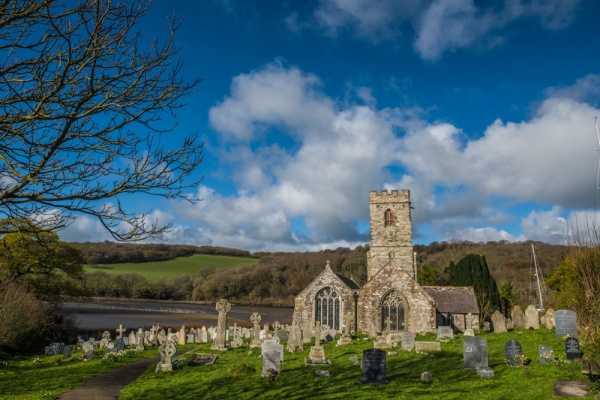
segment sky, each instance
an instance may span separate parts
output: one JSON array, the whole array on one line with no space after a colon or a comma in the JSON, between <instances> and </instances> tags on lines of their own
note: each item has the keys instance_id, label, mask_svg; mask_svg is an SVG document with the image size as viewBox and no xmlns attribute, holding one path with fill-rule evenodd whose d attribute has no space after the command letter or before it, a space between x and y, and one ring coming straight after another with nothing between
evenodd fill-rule
<instances>
[{"instance_id":1,"label":"sky","mask_svg":"<svg viewBox=\"0 0 600 400\"><path fill-rule=\"evenodd\" d=\"M568 232L583 221L593 221L599 208L598 191L599 143L593 119L600 115L600 32L597 28L600 2L592 0L508 0L502 1L426 0L155 0L139 27L147 40L166 34L167 18L184 18L175 38L184 62L182 78L203 77L200 89L186 98L187 106L176 114L178 126L167 138L176 145L188 133L198 132L204 142L204 160L198 172L205 180L192 194L203 200L196 204L139 195L128 201L161 223L172 223L172 229L157 242L231 247L254 251L314 251L369 243L369 190L410 189L412 205L413 244L463 240L478 242L532 240L562 244ZM112 239L95 221L83 215L59 235L66 241L99 241Z\"/></svg>"}]
</instances>

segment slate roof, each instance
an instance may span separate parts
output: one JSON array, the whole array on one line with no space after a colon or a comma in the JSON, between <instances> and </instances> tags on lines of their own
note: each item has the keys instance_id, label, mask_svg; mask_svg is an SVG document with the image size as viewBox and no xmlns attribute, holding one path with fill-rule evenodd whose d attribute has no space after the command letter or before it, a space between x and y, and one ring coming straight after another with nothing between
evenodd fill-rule
<instances>
[{"instance_id":1,"label":"slate roof","mask_svg":"<svg viewBox=\"0 0 600 400\"><path fill-rule=\"evenodd\" d=\"M474 294L473 287L445 286L423 286L422 289L426 291L433 299L436 303L437 311L443 313L466 314L470 313L475 314L479 314L477 302Z\"/></svg>"},{"instance_id":2,"label":"slate roof","mask_svg":"<svg viewBox=\"0 0 600 400\"><path fill-rule=\"evenodd\" d=\"M358 284L351 279L344 276L340 274L335 273L336 276L341 279L343 283L351 289L353 290L357 290L360 289L360 285L359 287Z\"/></svg>"}]
</instances>

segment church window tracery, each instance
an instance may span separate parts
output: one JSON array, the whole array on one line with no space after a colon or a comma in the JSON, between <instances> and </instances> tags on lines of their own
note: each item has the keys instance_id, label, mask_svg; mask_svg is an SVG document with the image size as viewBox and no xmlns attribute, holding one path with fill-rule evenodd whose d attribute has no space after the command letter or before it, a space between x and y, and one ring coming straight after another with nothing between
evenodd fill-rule
<instances>
[{"instance_id":1,"label":"church window tracery","mask_svg":"<svg viewBox=\"0 0 600 400\"><path fill-rule=\"evenodd\" d=\"M381 313L381 330L384 331L386 330L389 318L390 331L400 331L405 329L405 306L404 301L398 292L392 289L383 299Z\"/></svg>"},{"instance_id":2,"label":"church window tracery","mask_svg":"<svg viewBox=\"0 0 600 400\"><path fill-rule=\"evenodd\" d=\"M315 305L315 321L320 321L321 325L326 325L333 329L340 330L340 297L338 293L330 287L326 287L326 288L317 293Z\"/></svg>"}]
</instances>

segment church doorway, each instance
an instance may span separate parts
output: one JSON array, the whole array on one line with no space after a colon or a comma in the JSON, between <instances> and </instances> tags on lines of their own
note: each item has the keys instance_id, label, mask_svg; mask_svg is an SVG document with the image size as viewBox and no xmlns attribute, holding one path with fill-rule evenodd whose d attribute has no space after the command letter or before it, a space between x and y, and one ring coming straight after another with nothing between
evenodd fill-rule
<instances>
[{"instance_id":1,"label":"church doorway","mask_svg":"<svg viewBox=\"0 0 600 400\"><path fill-rule=\"evenodd\" d=\"M320 321L321 326L326 325L330 328L337 330L340 330L340 297L338 293L330 287L327 287L317 293L315 311L315 321Z\"/></svg>"},{"instance_id":2,"label":"church doorway","mask_svg":"<svg viewBox=\"0 0 600 400\"><path fill-rule=\"evenodd\" d=\"M381 330L386 331L389 322L389 331L400 331L405 329L405 304L403 299L397 291L392 290L383 297L381 309Z\"/></svg>"}]
</instances>

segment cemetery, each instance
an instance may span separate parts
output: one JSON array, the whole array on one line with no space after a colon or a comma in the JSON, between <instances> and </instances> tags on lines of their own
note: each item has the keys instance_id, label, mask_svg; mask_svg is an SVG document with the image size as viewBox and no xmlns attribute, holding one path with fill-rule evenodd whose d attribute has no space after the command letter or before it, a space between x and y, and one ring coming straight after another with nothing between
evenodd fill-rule
<instances>
[{"instance_id":1,"label":"cemetery","mask_svg":"<svg viewBox=\"0 0 600 400\"><path fill-rule=\"evenodd\" d=\"M163 398L191 399L200 398L336 398L377 399L397 398L486 399L537 399L554 398L557 382L578 381L588 390L589 381L580 359L585 357L577 339L577 327L571 324L572 315L562 309L556 312L558 330L541 324L537 329L513 328L506 330L503 325L500 332L480 332L474 337L446 328L424 334L378 332L377 337L351 332L335 332L317 323L310 334L296 324L260 324L260 314L252 315L247 328L227 323L227 313L233 308L226 299L216 304L220 319L216 326L167 328L157 325L147 328L130 329L118 323L113 331L106 331L96 338L80 337L76 343L53 343L46 347L43 355L19 356L0 365L0 398L69 398L69 392L93 377L138 360L148 360L146 368L120 391L118 399ZM377 342L386 339L390 346L377 349ZM287 346L289 340L298 341L300 346Z\"/></svg>"}]
</instances>

